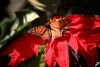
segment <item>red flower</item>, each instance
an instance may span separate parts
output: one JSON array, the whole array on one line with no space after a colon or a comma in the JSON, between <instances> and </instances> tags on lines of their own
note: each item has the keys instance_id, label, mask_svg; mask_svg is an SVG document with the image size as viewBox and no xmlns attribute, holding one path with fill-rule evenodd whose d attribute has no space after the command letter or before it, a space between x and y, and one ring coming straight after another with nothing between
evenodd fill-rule
<instances>
[{"instance_id":1,"label":"red flower","mask_svg":"<svg viewBox=\"0 0 100 67\"><path fill-rule=\"evenodd\" d=\"M91 29L95 28L100 27L100 18L92 17L84 16L76 14L72 14L74 15L71 15L65 18L68 18L72 20L71 24L70 29Z\"/></svg>"},{"instance_id":2,"label":"red flower","mask_svg":"<svg viewBox=\"0 0 100 67\"><path fill-rule=\"evenodd\" d=\"M97 47L99 47L100 49L100 34L96 34L94 35L89 38L88 38L87 42L90 43L95 43Z\"/></svg>"},{"instance_id":3,"label":"red flower","mask_svg":"<svg viewBox=\"0 0 100 67\"><path fill-rule=\"evenodd\" d=\"M69 27L71 33L76 39L78 43L77 46L78 44L79 49L78 50L87 61L88 67L94 67L94 66L97 61L98 56L96 43L90 43L92 42L87 43L87 38L88 40L91 36L92 35L99 33L100 33L99 29L100 31L100 18L91 17L83 16L76 14L66 17L69 18L72 20L72 23Z\"/></svg>"},{"instance_id":4,"label":"red flower","mask_svg":"<svg viewBox=\"0 0 100 67\"><path fill-rule=\"evenodd\" d=\"M32 56L36 54L38 57L38 51L39 47L41 47L43 43L44 45L44 40L43 40L39 37L36 35L31 34L27 34L25 35L18 40L16 41L7 48L1 55L6 55L10 53L12 53L11 61L10 61L9 65L13 66L11 67L16 67L21 63L27 59L31 58Z\"/></svg>"},{"instance_id":5,"label":"red flower","mask_svg":"<svg viewBox=\"0 0 100 67\"><path fill-rule=\"evenodd\" d=\"M81 30L77 31L77 33L73 36L75 36L78 42L79 51L82 55L87 61L88 67L94 67L94 66L97 61L98 55L96 45L95 43L87 43L87 39L90 38L90 37L91 36L84 31ZM91 62L90 63L90 61L91 61Z\"/></svg>"},{"instance_id":6,"label":"red flower","mask_svg":"<svg viewBox=\"0 0 100 67\"><path fill-rule=\"evenodd\" d=\"M55 67L57 61L57 63L58 63L60 67L69 67L69 60L68 47L68 43L65 37L63 35L62 37L54 38L49 41L46 48L46 61L49 67Z\"/></svg>"}]
</instances>

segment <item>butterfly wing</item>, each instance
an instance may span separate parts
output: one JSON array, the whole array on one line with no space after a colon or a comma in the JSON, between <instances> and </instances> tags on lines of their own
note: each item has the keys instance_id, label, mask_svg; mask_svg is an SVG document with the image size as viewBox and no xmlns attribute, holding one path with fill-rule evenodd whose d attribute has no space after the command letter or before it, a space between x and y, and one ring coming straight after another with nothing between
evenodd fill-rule
<instances>
[{"instance_id":1,"label":"butterfly wing","mask_svg":"<svg viewBox=\"0 0 100 67\"><path fill-rule=\"evenodd\" d=\"M44 26L36 26L38 27L31 28L28 32L28 33L33 34L35 34L39 36L44 39L49 39L51 37L50 30L48 29Z\"/></svg>"},{"instance_id":2,"label":"butterfly wing","mask_svg":"<svg viewBox=\"0 0 100 67\"><path fill-rule=\"evenodd\" d=\"M54 22L53 20L50 25L51 27L52 37L58 37L63 35L63 33L64 35L67 30L68 25L70 24L71 20L67 19L59 19L55 20L54 18Z\"/></svg>"},{"instance_id":3,"label":"butterfly wing","mask_svg":"<svg viewBox=\"0 0 100 67\"><path fill-rule=\"evenodd\" d=\"M64 22L54 21L56 22L52 22L50 25L51 27L52 37L58 37L62 35L62 31L61 33L63 26L64 28L66 24Z\"/></svg>"}]
</instances>

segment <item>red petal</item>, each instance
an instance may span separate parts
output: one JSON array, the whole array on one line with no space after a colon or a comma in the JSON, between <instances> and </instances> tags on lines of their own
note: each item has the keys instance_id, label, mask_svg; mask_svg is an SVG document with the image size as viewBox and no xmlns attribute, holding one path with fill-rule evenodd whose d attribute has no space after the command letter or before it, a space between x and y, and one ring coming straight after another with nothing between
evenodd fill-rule
<instances>
[{"instance_id":1,"label":"red petal","mask_svg":"<svg viewBox=\"0 0 100 67\"><path fill-rule=\"evenodd\" d=\"M75 52L77 55L78 49L78 43L76 39L71 33L67 33L67 36L66 36L68 43L72 48ZM68 37L69 37L69 38L68 39Z\"/></svg>"},{"instance_id":2,"label":"red petal","mask_svg":"<svg viewBox=\"0 0 100 67\"><path fill-rule=\"evenodd\" d=\"M93 17L97 19L94 21L94 28L100 27L100 18Z\"/></svg>"},{"instance_id":3,"label":"red petal","mask_svg":"<svg viewBox=\"0 0 100 67\"><path fill-rule=\"evenodd\" d=\"M10 61L9 65L11 65L12 67L16 67L25 60L32 57L35 53L37 53L38 49L33 50L34 48L37 47L38 45L40 45L44 43L44 40L43 40L37 36L37 35L27 34L25 36L18 40L18 41L16 41L17 43L13 43L13 45L16 45L16 47L14 49L12 54L11 61ZM36 40L39 40L39 42L36 41ZM35 45L34 47L31 46ZM33 51L36 51L36 52ZM37 46L36 45L37 45Z\"/></svg>"},{"instance_id":4,"label":"red petal","mask_svg":"<svg viewBox=\"0 0 100 67\"><path fill-rule=\"evenodd\" d=\"M41 39L38 39L34 40L31 44L31 46L36 55L37 57L38 55L38 49L43 45L44 41Z\"/></svg>"},{"instance_id":5,"label":"red petal","mask_svg":"<svg viewBox=\"0 0 100 67\"><path fill-rule=\"evenodd\" d=\"M49 66L47 67L55 67L56 63L55 57L54 54L54 50L52 46L53 46L54 42L55 39L51 39L46 45L46 57L45 57L47 65Z\"/></svg>"},{"instance_id":6,"label":"red petal","mask_svg":"<svg viewBox=\"0 0 100 67\"><path fill-rule=\"evenodd\" d=\"M100 46L98 42L98 44L94 43L89 42L91 43L86 43L87 39L89 39L91 35L97 34L100 33L99 29L100 31L99 27L100 29L100 18L92 17L88 17L84 15L84 16L76 14L66 17L67 18L72 19L72 23L71 21L72 25L71 23L69 27L71 34L72 32L73 36L75 36L79 44L79 50L80 52L87 61L88 65L88 67L94 67L94 66L96 62L98 57L97 50L97 44L99 48L99 46ZM98 38L94 39L96 40L92 39L92 41L96 41L97 43Z\"/></svg>"},{"instance_id":7,"label":"red petal","mask_svg":"<svg viewBox=\"0 0 100 67\"><path fill-rule=\"evenodd\" d=\"M88 67L91 67L95 66L96 63L98 58L98 55L96 43L87 43L88 47L88 53L90 56L92 61L90 65L89 63L90 66ZM93 66L91 66L91 65L92 65Z\"/></svg>"},{"instance_id":8,"label":"red petal","mask_svg":"<svg viewBox=\"0 0 100 67\"><path fill-rule=\"evenodd\" d=\"M79 43L79 50L80 52L87 61L88 67L94 67L95 64L97 60L98 56L97 52L96 45L95 43L86 43L88 38L91 36L89 35L85 32L84 31L80 31L80 33L78 33L76 37ZM91 62L90 63L90 61L91 61Z\"/></svg>"},{"instance_id":9,"label":"red petal","mask_svg":"<svg viewBox=\"0 0 100 67\"><path fill-rule=\"evenodd\" d=\"M79 46L79 50L82 55L86 60L88 65L88 67L94 67L95 63L96 64L98 57L97 49L95 45L96 44L83 44L88 46L87 47L86 50L87 48L87 52L82 45L81 43Z\"/></svg>"},{"instance_id":10,"label":"red petal","mask_svg":"<svg viewBox=\"0 0 100 67\"><path fill-rule=\"evenodd\" d=\"M60 67L69 67L69 59L68 48L68 44L65 38L63 37L58 37L60 38L56 38L54 46L55 56L58 63Z\"/></svg>"},{"instance_id":11,"label":"red petal","mask_svg":"<svg viewBox=\"0 0 100 67\"><path fill-rule=\"evenodd\" d=\"M71 25L70 24L69 28L74 29L89 29L93 28L100 27L100 18L92 17L88 17L84 15L84 16L76 14L72 14L74 15L71 15L65 18L68 18L72 20Z\"/></svg>"},{"instance_id":12,"label":"red petal","mask_svg":"<svg viewBox=\"0 0 100 67\"><path fill-rule=\"evenodd\" d=\"M25 40L23 39L32 38L34 40L37 36L36 35L26 34L25 35L16 41L11 44L7 49L5 49L1 55L7 55L13 52L14 49L19 42Z\"/></svg>"},{"instance_id":13,"label":"red petal","mask_svg":"<svg viewBox=\"0 0 100 67\"><path fill-rule=\"evenodd\" d=\"M96 34L94 35L89 38L88 38L87 42L90 43L96 43L96 46L100 48L100 34Z\"/></svg>"},{"instance_id":14,"label":"red petal","mask_svg":"<svg viewBox=\"0 0 100 67\"><path fill-rule=\"evenodd\" d=\"M96 43L100 43L100 34L96 34L92 36L88 39L88 42Z\"/></svg>"},{"instance_id":15,"label":"red petal","mask_svg":"<svg viewBox=\"0 0 100 67\"><path fill-rule=\"evenodd\" d=\"M85 30L88 34L92 35L99 34L100 32L100 26L99 28L89 29Z\"/></svg>"}]
</instances>

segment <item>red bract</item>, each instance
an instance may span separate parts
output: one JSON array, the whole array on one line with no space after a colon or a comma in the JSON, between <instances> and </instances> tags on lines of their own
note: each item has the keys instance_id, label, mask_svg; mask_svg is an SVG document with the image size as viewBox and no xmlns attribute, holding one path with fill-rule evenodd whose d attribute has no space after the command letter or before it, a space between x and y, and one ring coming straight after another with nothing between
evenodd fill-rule
<instances>
[{"instance_id":1,"label":"red bract","mask_svg":"<svg viewBox=\"0 0 100 67\"><path fill-rule=\"evenodd\" d=\"M49 41L48 42L46 45L46 51L45 49L46 54L46 58L45 56L46 63L47 63L49 67L54 67L56 64L56 59L54 53L54 45L51 44L54 44L54 40L56 39L53 39Z\"/></svg>"},{"instance_id":2,"label":"red bract","mask_svg":"<svg viewBox=\"0 0 100 67\"><path fill-rule=\"evenodd\" d=\"M39 49L40 45L41 47L44 42L44 40L43 40L39 37L37 35L27 34L25 35L18 40L16 41L12 44L10 44L12 45L8 47L2 54L2 55L6 55L7 54L12 53L11 61L10 61L9 65L11 65L11 67L16 67L21 63L27 59L31 58L32 56L36 54L37 56L38 54L38 47Z\"/></svg>"},{"instance_id":3,"label":"red bract","mask_svg":"<svg viewBox=\"0 0 100 67\"><path fill-rule=\"evenodd\" d=\"M77 31L77 33L75 35L73 34L76 38L79 44L78 43L79 49L79 51L82 55L87 61L88 67L94 67L95 64L97 60L98 56L96 45L95 43L86 43L87 39L90 38L90 37L91 36L84 31L81 30ZM91 61L91 62L90 63L90 61Z\"/></svg>"},{"instance_id":4,"label":"red bract","mask_svg":"<svg viewBox=\"0 0 100 67\"><path fill-rule=\"evenodd\" d=\"M95 28L100 27L100 18L93 17L83 16L76 14L74 14L67 17L68 18L72 20L71 24L72 23L70 27L72 29L91 29Z\"/></svg>"},{"instance_id":5,"label":"red bract","mask_svg":"<svg viewBox=\"0 0 100 67\"><path fill-rule=\"evenodd\" d=\"M68 44L66 39L64 38L66 37L60 37L52 39L51 39L50 43L49 41L50 45L49 43L46 49L46 60L49 67L55 67L56 61L58 63L60 67L69 67L69 59L68 48ZM50 55L50 53L51 53L51 54Z\"/></svg>"},{"instance_id":6,"label":"red bract","mask_svg":"<svg viewBox=\"0 0 100 67\"><path fill-rule=\"evenodd\" d=\"M72 34L76 39L78 43L77 46L78 44L79 49L78 50L87 61L88 67L94 67L95 63L97 62L98 56L96 43L90 43L92 42L87 43L87 38L88 40L91 36L92 35L99 33L100 33L99 29L100 31L100 18L91 17L83 16L75 14L67 17L68 19L69 17L72 21L72 23L69 27L70 31Z\"/></svg>"},{"instance_id":7,"label":"red bract","mask_svg":"<svg viewBox=\"0 0 100 67\"><path fill-rule=\"evenodd\" d=\"M78 43L76 38L74 37L76 36L72 36L74 35L70 32L67 32L67 34L66 38L68 43L72 48L75 52L77 55L78 49Z\"/></svg>"},{"instance_id":8,"label":"red bract","mask_svg":"<svg viewBox=\"0 0 100 67\"><path fill-rule=\"evenodd\" d=\"M25 39L27 40L29 38L34 40L34 39L38 37L37 35L25 34L27 35L25 35L18 40L14 42L4 51L3 52L1 55L6 55L12 53L14 49L17 45L17 44ZM33 37L35 38L32 38Z\"/></svg>"},{"instance_id":9,"label":"red bract","mask_svg":"<svg viewBox=\"0 0 100 67\"><path fill-rule=\"evenodd\" d=\"M99 47L100 49L100 34L96 34L92 36L86 41L89 43L95 43L97 47Z\"/></svg>"}]
</instances>

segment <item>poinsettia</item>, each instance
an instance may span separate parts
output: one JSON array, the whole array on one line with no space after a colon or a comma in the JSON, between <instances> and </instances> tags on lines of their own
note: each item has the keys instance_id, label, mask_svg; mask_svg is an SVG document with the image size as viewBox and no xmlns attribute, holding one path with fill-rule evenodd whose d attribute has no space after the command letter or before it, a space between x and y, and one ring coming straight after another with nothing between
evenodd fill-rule
<instances>
[{"instance_id":1,"label":"poinsettia","mask_svg":"<svg viewBox=\"0 0 100 67\"><path fill-rule=\"evenodd\" d=\"M94 67L95 64L97 60L98 56L96 43L92 43L92 42L87 43L87 39L91 38L91 36L95 34L100 33L99 29L100 31L100 18L92 17L82 16L77 14L73 14L75 15L72 15L68 17L66 17L72 19L72 23L69 27L70 31L72 34L76 39L78 43L77 46L78 44L79 50L78 48L79 51L82 55L87 61L88 67Z\"/></svg>"},{"instance_id":2,"label":"poinsettia","mask_svg":"<svg viewBox=\"0 0 100 67\"><path fill-rule=\"evenodd\" d=\"M100 18L93 17L89 17L84 15L83 16L78 14L74 14L69 16L66 18L72 19L71 25L70 28L73 29L92 29L100 27Z\"/></svg>"},{"instance_id":3,"label":"poinsettia","mask_svg":"<svg viewBox=\"0 0 100 67\"><path fill-rule=\"evenodd\" d=\"M56 61L58 63L60 67L69 67L69 61L68 48L68 43L64 36L63 37L55 38L50 40L47 45L46 52L46 61L49 67L55 67L56 65Z\"/></svg>"},{"instance_id":4,"label":"poinsettia","mask_svg":"<svg viewBox=\"0 0 100 67\"><path fill-rule=\"evenodd\" d=\"M11 67L16 67L21 63L27 59L31 58L32 56L36 54L38 57L38 50L40 46L41 48L42 44L44 44L45 41L43 39L36 35L28 34L26 34L18 40L11 44L1 55L6 55L12 53L12 57L10 62L9 65L13 66Z\"/></svg>"},{"instance_id":5,"label":"poinsettia","mask_svg":"<svg viewBox=\"0 0 100 67\"><path fill-rule=\"evenodd\" d=\"M47 63L49 67L55 67L57 62L60 67L69 67L70 61L69 57L68 46L70 46L74 51L76 55L77 55L79 51L86 60L88 67L94 67L94 66L97 61L98 55L97 51L97 47L99 47L100 46L98 42L99 42L100 40L97 40L100 38L96 38L100 36L96 34L100 34L99 29L100 31L100 18L91 17L83 16L76 14L73 15L69 15L71 16L66 17L66 19L70 19L73 21L68 25L68 29L64 29L66 30L66 33L63 35L58 37L54 37L48 40L46 40L42 38L36 34L32 34L28 33L12 44L2 53L2 55L6 55L7 54L12 53L12 57L10 63L9 63L12 67L16 67L21 63L27 59L31 58L32 56L36 54L38 57L38 50L42 45L42 44L46 43L46 51L45 49L46 57L46 63ZM53 19L56 19L60 17L58 16L56 16L58 17ZM55 22L54 20L53 22ZM93 39L94 38L96 39ZM98 46L97 44L98 43Z\"/></svg>"}]
</instances>

